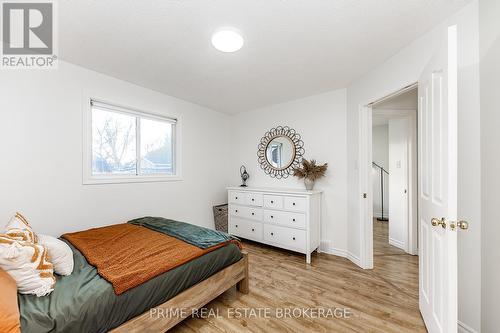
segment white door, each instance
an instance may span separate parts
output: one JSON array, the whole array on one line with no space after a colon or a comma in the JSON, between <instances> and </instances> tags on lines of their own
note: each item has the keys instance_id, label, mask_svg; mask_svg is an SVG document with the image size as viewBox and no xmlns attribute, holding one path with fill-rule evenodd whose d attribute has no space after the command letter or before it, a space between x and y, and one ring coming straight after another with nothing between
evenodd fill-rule
<instances>
[{"instance_id":1,"label":"white door","mask_svg":"<svg viewBox=\"0 0 500 333\"><path fill-rule=\"evenodd\" d=\"M408 252L407 244L408 238L408 187L408 150L409 120L407 117L389 119L389 172L390 176L389 187L389 243L407 252Z\"/></svg>"},{"instance_id":2,"label":"white door","mask_svg":"<svg viewBox=\"0 0 500 333\"><path fill-rule=\"evenodd\" d=\"M455 229L457 218L457 26L451 26L443 35L441 47L425 69L419 81L419 216L420 222L419 245L419 303L422 316L429 332L457 333L457 233Z\"/></svg>"}]
</instances>

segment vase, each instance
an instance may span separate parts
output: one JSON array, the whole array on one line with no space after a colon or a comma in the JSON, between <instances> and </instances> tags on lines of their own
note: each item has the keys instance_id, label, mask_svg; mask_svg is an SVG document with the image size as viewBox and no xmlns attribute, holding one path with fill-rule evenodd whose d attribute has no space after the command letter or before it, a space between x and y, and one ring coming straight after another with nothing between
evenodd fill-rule
<instances>
[{"instance_id":1,"label":"vase","mask_svg":"<svg viewBox=\"0 0 500 333\"><path fill-rule=\"evenodd\" d=\"M312 190L314 188L315 182L314 180L311 180L307 178L304 178L304 183L307 191L308 190Z\"/></svg>"}]
</instances>

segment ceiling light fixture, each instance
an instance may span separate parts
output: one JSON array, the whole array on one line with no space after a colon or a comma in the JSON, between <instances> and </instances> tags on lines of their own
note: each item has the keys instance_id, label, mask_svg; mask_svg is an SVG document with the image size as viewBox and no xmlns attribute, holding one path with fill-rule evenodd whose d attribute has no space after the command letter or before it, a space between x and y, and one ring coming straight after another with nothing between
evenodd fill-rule
<instances>
[{"instance_id":1,"label":"ceiling light fixture","mask_svg":"<svg viewBox=\"0 0 500 333\"><path fill-rule=\"evenodd\" d=\"M237 51L242 48L243 44L244 44L244 40L240 33L230 28L223 28L214 33L211 40L214 47L218 50L224 52L233 52Z\"/></svg>"}]
</instances>

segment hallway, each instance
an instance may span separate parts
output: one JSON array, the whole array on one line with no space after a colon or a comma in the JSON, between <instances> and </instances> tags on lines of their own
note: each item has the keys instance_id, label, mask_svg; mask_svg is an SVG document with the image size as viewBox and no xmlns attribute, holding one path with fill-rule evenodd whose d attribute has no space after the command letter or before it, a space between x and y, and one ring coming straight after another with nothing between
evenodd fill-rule
<instances>
[{"instance_id":1,"label":"hallway","mask_svg":"<svg viewBox=\"0 0 500 333\"><path fill-rule=\"evenodd\" d=\"M402 250L389 244L388 239L388 222L383 222L373 219L374 253L374 273L381 278L394 287L394 289L406 295L414 301L416 306L418 306L418 266L419 262L418 257L407 254Z\"/></svg>"}]
</instances>

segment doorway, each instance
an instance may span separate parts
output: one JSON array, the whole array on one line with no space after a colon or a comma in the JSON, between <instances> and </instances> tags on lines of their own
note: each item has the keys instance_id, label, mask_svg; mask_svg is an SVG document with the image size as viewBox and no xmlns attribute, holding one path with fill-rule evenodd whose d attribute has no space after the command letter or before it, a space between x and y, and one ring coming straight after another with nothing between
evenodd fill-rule
<instances>
[{"instance_id":1,"label":"doorway","mask_svg":"<svg viewBox=\"0 0 500 333\"><path fill-rule=\"evenodd\" d=\"M365 184L363 188L366 196L363 214L365 242L363 242L367 259L365 268L373 268L373 274L393 288L395 293L402 293L410 306L419 307L419 277L420 269L418 251L418 200L417 163L418 151L417 147L418 105L418 85L414 84L383 98L360 109L360 180Z\"/></svg>"},{"instance_id":2,"label":"doorway","mask_svg":"<svg viewBox=\"0 0 500 333\"><path fill-rule=\"evenodd\" d=\"M415 86L371 104L372 120L372 136L371 140L372 156L372 181L373 185L372 196L373 218L373 251L374 255L392 254L396 253L417 255L418 251L417 180L417 126L418 88Z\"/></svg>"},{"instance_id":3,"label":"doorway","mask_svg":"<svg viewBox=\"0 0 500 333\"><path fill-rule=\"evenodd\" d=\"M374 195L373 182L373 151L372 142L373 108L381 105L388 109L384 112L393 115L410 111L409 109L405 110L403 106L391 103L398 103L398 97L412 91L418 91L418 83L413 83L393 93L372 102L364 106L360 104L359 113L359 145L358 166L359 178L360 204L361 242L361 252L360 263L362 268L369 269L374 268L373 245L373 221L374 217L373 206ZM419 112L414 110L414 103L410 108L414 111L409 121L414 123L409 125L415 132L411 139L409 151L413 152L412 156L413 160L408 163L408 174L412 176L412 180L408 185L407 192L409 205L408 206L409 222L404 233L408 235L405 253L406 252L413 255L419 254L417 246L418 242L417 234L418 230L418 220L417 161L418 154L417 147L417 114ZM387 194L389 191L389 187L387 187ZM390 174L390 167L388 171Z\"/></svg>"}]
</instances>

